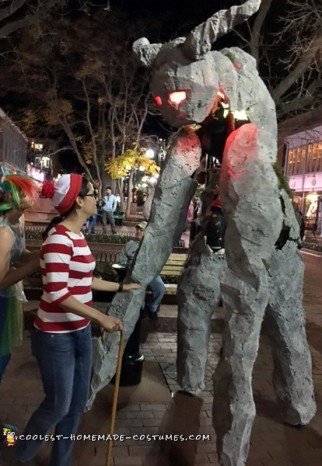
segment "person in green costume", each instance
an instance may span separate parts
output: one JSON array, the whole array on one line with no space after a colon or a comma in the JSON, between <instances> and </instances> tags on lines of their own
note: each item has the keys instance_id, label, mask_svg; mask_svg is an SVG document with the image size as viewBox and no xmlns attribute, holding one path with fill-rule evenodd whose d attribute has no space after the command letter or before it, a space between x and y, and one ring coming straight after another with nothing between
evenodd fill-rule
<instances>
[{"instance_id":1,"label":"person in green costume","mask_svg":"<svg viewBox=\"0 0 322 466\"><path fill-rule=\"evenodd\" d=\"M17 175L9 175L4 167L1 167L0 196L0 383L11 356L12 349L22 343L23 318L22 309L22 303L24 296L21 281L24 277L33 273L39 266L39 252L31 253L25 250L23 234L19 221L25 209L29 207L37 196L37 185L28 177Z\"/></svg>"}]
</instances>

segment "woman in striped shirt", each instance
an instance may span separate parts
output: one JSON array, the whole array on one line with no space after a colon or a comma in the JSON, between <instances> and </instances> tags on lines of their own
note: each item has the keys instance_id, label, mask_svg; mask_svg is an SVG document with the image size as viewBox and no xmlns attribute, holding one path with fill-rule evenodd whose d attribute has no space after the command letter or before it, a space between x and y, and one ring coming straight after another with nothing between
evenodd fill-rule
<instances>
[{"instance_id":1,"label":"woman in striped shirt","mask_svg":"<svg viewBox=\"0 0 322 466\"><path fill-rule=\"evenodd\" d=\"M129 291L137 289L139 285L132 283L124 285L93 278L95 262L81 229L86 219L96 213L96 201L92 184L78 174L62 175L55 186L46 184L42 192L49 197L53 197L54 205L61 215L54 219L45 231L40 260L43 284L43 292L34 324L34 330L32 336L32 351L38 362L42 378L45 395L45 399L33 414L24 432L25 436L31 436L32 440L20 440L17 444L17 459L22 462L28 461L34 457L49 429L55 426L55 435L50 462L50 466L69 466L72 462L72 441L70 436L76 433L88 398L91 368L91 333L89 321L94 321L106 330L113 332L121 329L121 321L114 317L106 315L92 308L92 289L107 291Z\"/></svg>"}]
</instances>

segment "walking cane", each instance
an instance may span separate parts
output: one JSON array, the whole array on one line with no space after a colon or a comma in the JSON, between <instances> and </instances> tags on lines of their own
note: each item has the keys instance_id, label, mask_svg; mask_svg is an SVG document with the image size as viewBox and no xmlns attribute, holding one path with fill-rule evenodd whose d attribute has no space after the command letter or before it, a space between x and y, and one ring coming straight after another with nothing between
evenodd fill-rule
<instances>
[{"instance_id":1,"label":"walking cane","mask_svg":"<svg viewBox=\"0 0 322 466\"><path fill-rule=\"evenodd\" d=\"M110 421L109 434L111 437L114 435L115 421L116 417L117 403L119 391L120 380L122 364L122 360L124 348L124 332L122 328L120 331L120 336L119 349L118 353L115 380L113 396L111 417ZM113 439L108 440L108 448L105 466L110 466L111 464L112 453L113 443Z\"/></svg>"}]
</instances>

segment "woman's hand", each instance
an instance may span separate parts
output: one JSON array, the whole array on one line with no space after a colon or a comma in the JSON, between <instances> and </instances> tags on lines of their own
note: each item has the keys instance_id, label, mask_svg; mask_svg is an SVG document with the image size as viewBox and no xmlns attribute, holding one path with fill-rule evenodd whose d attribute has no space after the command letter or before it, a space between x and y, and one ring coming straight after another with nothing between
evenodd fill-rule
<instances>
[{"instance_id":1,"label":"woman's hand","mask_svg":"<svg viewBox=\"0 0 322 466\"><path fill-rule=\"evenodd\" d=\"M123 284L123 291L132 291L140 288L140 285L136 283L126 283L128 284Z\"/></svg>"},{"instance_id":2,"label":"woman's hand","mask_svg":"<svg viewBox=\"0 0 322 466\"><path fill-rule=\"evenodd\" d=\"M112 316L102 315L102 316L99 321L100 326L104 328L107 332L113 332L118 331L122 329L122 324L121 320L117 318Z\"/></svg>"},{"instance_id":3,"label":"woman's hand","mask_svg":"<svg viewBox=\"0 0 322 466\"><path fill-rule=\"evenodd\" d=\"M92 281L92 289L98 290L99 291L103 291L118 292L122 290L125 291L131 291L139 289L142 286L136 283L132 283L120 284L116 282L112 282L98 279L99 278L94 277ZM120 285L122 285L121 289Z\"/></svg>"}]
</instances>

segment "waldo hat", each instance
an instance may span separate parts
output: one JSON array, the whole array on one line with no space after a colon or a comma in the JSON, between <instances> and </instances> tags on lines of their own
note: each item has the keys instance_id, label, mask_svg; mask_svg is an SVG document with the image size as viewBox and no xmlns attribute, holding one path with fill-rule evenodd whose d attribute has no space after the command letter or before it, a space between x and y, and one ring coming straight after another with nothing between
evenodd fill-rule
<instances>
[{"instance_id":1,"label":"waldo hat","mask_svg":"<svg viewBox=\"0 0 322 466\"><path fill-rule=\"evenodd\" d=\"M83 177L81 175L72 173L73 174L65 174L60 177L54 184L50 182L45 182L42 189L42 195L48 198L52 198L55 209L62 215L70 210L74 204L81 190Z\"/></svg>"}]
</instances>

